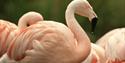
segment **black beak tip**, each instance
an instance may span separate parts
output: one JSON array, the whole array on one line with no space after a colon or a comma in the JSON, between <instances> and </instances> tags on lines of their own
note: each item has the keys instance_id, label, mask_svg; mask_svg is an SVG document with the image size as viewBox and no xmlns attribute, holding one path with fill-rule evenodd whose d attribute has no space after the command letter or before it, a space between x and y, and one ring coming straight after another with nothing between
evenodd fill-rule
<instances>
[{"instance_id":1,"label":"black beak tip","mask_svg":"<svg viewBox=\"0 0 125 63\"><path fill-rule=\"evenodd\" d=\"M92 34L94 32L97 22L98 18L97 20L97 17L93 18L92 21L91 26L92 24L91 30Z\"/></svg>"}]
</instances>

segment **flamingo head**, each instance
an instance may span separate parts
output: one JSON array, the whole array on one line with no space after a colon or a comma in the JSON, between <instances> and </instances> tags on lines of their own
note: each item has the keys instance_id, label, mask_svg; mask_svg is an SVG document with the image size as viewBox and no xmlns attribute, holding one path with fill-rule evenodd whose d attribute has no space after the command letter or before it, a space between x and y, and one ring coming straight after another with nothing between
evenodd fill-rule
<instances>
[{"instance_id":1,"label":"flamingo head","mask_svg":"<svg viewBox=\"0 0 125 63\"><path fill-rule=\"evenodd\" d=\"M43 19L42 15L39 13L31 11L32 12L29 12L23 15L19 20L18 25L20 29L26 28L27 27L38 22L38 21L42 21Z\"/></svg>"},{"instance_id":2,"label":"flamingo head","mask_svg":"<svg viewBox=\"0 0 125 63\"><path fill-rule=\"evenodd\" d=\"M75 6L77 7L74 8L76 8L75 13L81 16L83 16L89 18L89 20L92 24L92 31L94 31L97 21L97 16L95 12L94 12L92 7L87 0L73 0L78 2L75 4L79 4Z\"/></svg>"}]
</instances>

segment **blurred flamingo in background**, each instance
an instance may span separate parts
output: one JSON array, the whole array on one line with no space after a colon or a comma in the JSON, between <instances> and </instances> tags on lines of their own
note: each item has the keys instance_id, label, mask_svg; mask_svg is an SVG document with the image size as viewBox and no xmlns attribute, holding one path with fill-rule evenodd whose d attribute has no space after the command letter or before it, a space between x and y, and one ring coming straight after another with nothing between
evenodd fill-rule
<instances>
[{"instance_id":1,"label":"blurred flamingo in background","mask_svg":"<svg viewBox=\"0 0 125 63\"><path fill-rule=\"evenodd\" d=\"M76 12L78 14L89 18L89 20L93 23L95 23L96 16L97 17L92 8L86 0L75 0L71 2L67 8L66 13L66 19L68 27L61 23L56 22L52 21L45 21L37 22L37 23L30 26L26 28L21 32L19 34L13 41L13 42L9 48L7 53L9 57L10 58L15 60L19 62L25 63L29 62L30 63L77 63L81 62L85 60L89 54L91 49L91 44L89 39L87 35L83 29L80 26L77 22L74 16L74 12ZM58 60L59 62L56 61Z\"/></svg>"},{"instance_id":2,"label":"blurred flamingo in background","mask_svg":"<svg viewBox=\"0 0 125 63\"><path fill-rule=\"evenodd\" d=\"M117 34L115 33L120 31L120 29L115 29L113 30L112 30L107 33L98 40L97 40L96 44L104 48L105 50L105 46L108 41L109 37L114 36L112 35Z\"/></svg>"},{"instance_id":3,"label":"blurred flamingo in background","mask_svg":"<svg viewBox=\"0 0 125 63\"><path fill-rule=\"evenodd\" d=\"M124 63L125 61L125 52L124 54L125 50L124 51L125 47L125 29L123 28L118 28L120 29L115 29L111 31L106 34L101 38L97 41L97 44L101 46L105 49L106 52L105 52L107 60L107 63Z\"/></svg>"},{"instance_id":4,"label":"blurred flamingo in background","mask_svg":"<svg viewBox=\"0 0 125 63\"><path fill-rule=\"evenodd\" d=\"M8 57L6 54L5 55L2 54L6 53L6 50L7 50L8 46L10 45L11 41L17 35L18 35L18 33L20 33L22 30L31 25L36 23L36 22L41 21L43 20L43 18L42 15L39 14L40 13L34 12L33 10L32 12L29 12L25 14L19 19L19 22L18 22L18 29L16 25L5 21L0 21L0 24L1 26L6 24L7 27L3 27L3 28L7 28L7 29L5 29L4 34L8 32L11 33L11 36L8 37L6 37L6 39L5 40L7 40L7 43L4 43L4 44L0 44L1 45L3 46L5 44L6 45L5 48L1 48L1 52L3 52L1 55L3 55L3 57L1 57L0 61L2 63L2 62L11 63L7 61L11 61L12 62ZM8 28L11 28L12 30L9 31ZM1 27L1 31L2 31L2 27ZM13 32L13 31L16 31L16 32ZM2 34L3 32L1 32ZM3 38L4 36L2 37ZM1 24L2 23L2 25ZM7 28L7 27L9 27ZM12 27L14 27L12 28ZM8 30L6 31L6 30ZM3 51L3 50L5 50ZM7 23L7 24L6 23ZM4 29L3 29L4 30ZM6 35L5 35L6 36ZM8 39L9 38L9 39ZM6 48L6 49L5 48Z\"/></svg>"}]
</instances>

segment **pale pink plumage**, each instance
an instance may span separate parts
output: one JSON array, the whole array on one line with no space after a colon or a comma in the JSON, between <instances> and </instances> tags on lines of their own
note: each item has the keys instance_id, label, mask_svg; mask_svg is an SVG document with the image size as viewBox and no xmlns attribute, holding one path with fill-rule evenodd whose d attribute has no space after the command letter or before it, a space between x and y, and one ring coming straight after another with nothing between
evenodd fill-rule
<instances>
[{"instance_id":1,"label":"pale pink plumage","mask_svg":"<svg viewBox=\"0 0 125 63\"><path fill-rule=\"evenodd\" d=\"M45 21L37 22L37 23L30 26L24 29L23 30L13 41L13 42L9 48L8 52L7 53L10 58L19 61L17 62L28 63L26 62L33 63L78 63L85 60L88 55L89 55L91 49L91 44L89 39L87 35L77 22L75 18L74 17L74 12L77 12L81 14L79 15L85 16L89 18L89 20L91 20L96 17L97 17L93 10L89 4L86 0L73 0L69 5L66 11L66 22L67 20L68 27L63 24L57 22L51 21ZM80 10L74 10L78 8ZM86 9L85 11L83 10Z\"/></svg>"},{"instance_id":2,"label":"pale pink plumage","mask_svg":"<svg viewBox=\"0 0 125 63\"><path fill-rule=\"evenodd\" d=\"M25 14L20 18L18 22L18 26L19 30L23 29L31 25L43 20L43 16L39 13L37 12L31 11Z\"/></svg>"},{"instance_id":3,"label":"pale pink plumage","mask_svg":"<svg viewBox=\"0 0 125 63\"><path fill-rule=\"evenodd\" d=\"M106 56L108 60L109 61L116 62L116 60L117 60L122 63L123 62L125 62L125 52L124 54L125 50L124 51L125 47L125 31L124 33L125 29L121 28L123 29L119 29L119 31L111 36L111 38L110 36L108 40L107 38L108 41L105 46L105 51L108 51L106 52Z\"/></svg>"},{"instance_id":4,"label":"pale pink plumage","mask_svg":"<svg viewBox=\"0 0 125 63\"><path fill-rule=\"evenodd\" d=\"M18 27L14 24L8 21L2 20L0 20L0 57L5 53L8 47L11 42L12 39L16 36L19 31L20 28L20 30L27 27L27 23L30 27L30 25L34 24L38 21L44 20L43 19L43 17L38 13L34 12L30 12L24 15L24 16L20 18L18 25ZM26 18L23 18L24 17Z\"/></svg>"},{"instance_id":5,"label":"pale pink plumage","mask_svg":"<svg viewBox=\"0 0 125 63\"><path fill-rule=\"evenodd\" d=\"M109 41L106 39L110 39L108 38L110 37L116 33L117 32L119 32L119 29L116 29L112 30L107 33L98 40L97 40L96 44L104 48L105 50L105 44Z\"/></svg>"},{"instance_id":6,"label":"pale pink plumage","mask_svg":"<svg viewBox=\"0 0 125 63\"><path fill-rule=\"evenodd\" d=\"M123 28L118 28L120 29L115 29L107 33L101 38L97 41L97 44L101 46L105 49L106 52L105 52L107 60L107 63L121 63L125 62L125 52L124 54L125 50L124 51L125 47L125 29Z\"/></svg>"},{"instance_id":7,"label":"pale pink plumage","mask_svg":"<svg viewBox=\"0 0 125 63\"><path fill-rule=\"evenodd\" d=\"M12 40L16 35L16 31L17 27L16 25L8 21L2 20L0 20L0 57L5 53L6 53L8 47Z\"/></svg>"},{"instance_id":8,"label":"pale pink plumage","mask_svg":"<svg viewBox=\"0 0 125 63\"><path fill-rule=\"evenodd\" d=\"M14 37L18 36L18 35L22 30L31 25L34 24L39 21L42 21L43 19L42 15L38 14L40 13L35 12L31 11L33 12L29 12L23 15L19 20L18 25L18 29L17 26L14 24L10 23L6 21L2 21L1 19L0 23L2 33L1 31L1 37L2 37L1 40L2 38L3 40L4 36L7 38L4 40L6 40L3 44L1 41L2 45L1 43L2 46L0 47L4 46L5 47L1 48L0 54L3 55L4 54L5 55L1 57L0 62L1 63L5 62L6 60L6 63L13 63L14 61L8 58L9 57L5 54L3 53L6 53L6 51L8 47L11 43L11 42L14 38ZM4 34L7 33L6 35L2 35L3 34ZM5 31L3 31L2 30L4 30L5 27ZM7 35L8 37L5 36Z\"/></svg>"},{"instance_id":9,"label":"pale pink plumage","mask_svg":"<svg viewBox=\"0 0 125 63\"><path fill-rule=\"evenodd\" d=\"M68 56L69 57L75 56L73 54L77 52L73 52L71 51L77 48L75 47L77 46L75 41L76 41L73 36L73 35L69 29L64 25L60 23L49 21L44 21L33 25L29 27L19 34L19 35L14 41L14 42L10 48L8 55L10 55L10 58L16 58L14 59L19 60L25 56L26 50L29 50L33 48L32 44L33 40L37 40L41 43L39 44L42 48L43 46L43 50L41 47L40 49L42 50L36 50L34 47L35 52L31 54L35 56L30 56L33 58L30 60L35 60L37 57L39 63L44 63L44 62L46 63L46 61L47 60L51 62L56 62L56 59L60 60L61 61L63 57L59 56L61 55L64 55L65 60L64 60L65 62L67 58L68 60ZM53 58L55 55L56 57L55 59ZM46 59L45 61L44 59L46 58ZM38 57L40 56L41 58ZM59 57L57 58L58 55ZM70 53L72 52L72 54ZM65 33L66 32L68 33ZM23 39L20 39L21 38ZM70 39L72 40L69 40ZM57 53L58 52L60 53ZM38 54L39 53L41 54ZM63 54L64 53L66 54ZM48 58L49 57L51 58ZM54 59L51 59L52 58Z\"/></svg>"}]
</instances>

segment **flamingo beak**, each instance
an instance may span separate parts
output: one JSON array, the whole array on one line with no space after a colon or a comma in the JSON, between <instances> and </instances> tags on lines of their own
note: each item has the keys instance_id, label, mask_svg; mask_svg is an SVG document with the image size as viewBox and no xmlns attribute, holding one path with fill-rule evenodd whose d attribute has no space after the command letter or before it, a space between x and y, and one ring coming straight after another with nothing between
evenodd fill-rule
<instances>
[{"instance_id":1,"label":"flamingo beak","mask_svg":"<svg viewBox=\"0 0 125 63\"><path fill-rule=\"evenodd\" d=\"M91 32L93 33L95 30L98 18L96 17L95 16L92 20L91 27Z\"/></svg>"}]
</instances>

